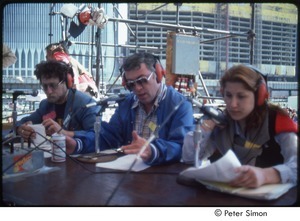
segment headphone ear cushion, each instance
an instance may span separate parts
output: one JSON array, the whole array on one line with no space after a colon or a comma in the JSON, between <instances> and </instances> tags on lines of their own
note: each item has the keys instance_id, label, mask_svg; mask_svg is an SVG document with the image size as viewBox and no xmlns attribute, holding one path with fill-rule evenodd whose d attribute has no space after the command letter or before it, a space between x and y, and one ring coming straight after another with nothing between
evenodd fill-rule
<instances>
[{"instance_id":1,"label":"headphone ear cushion","mask_svg":"<svg viewBox=\"0 0 300 221\"><path fill-rule=\"evenodd\" d=\"M269 94L267 88L267 86L264 80L261 80L257 90L256 95L257 96L256 99L257 99L256 104L258 106L262 106L265 102L265 100L269 98Z\"/></svg>"},{"instance_id":2,"label":"headphone ear cushion","mask_svg":"<svg viewBox=\"0 0 300 221\"><path fill-rule=\"evenodd\" d=\"M74 79L70 73L67 74L66 84L68 89L72 88L74 84Z\"/></svg>"},{"instance_id":3,"label":"headphone ear cushion","mask_svg":"<svg viewBox=\"0 0 300 221\"><path fill-rule=\"evenodd\" d=\"M161 62L156 62L155 66L155 70L157 77L157 81L159 84L162 80L162 79L165 75L165 71L161 64L159 63Z\"/></svg>"}]
</instances>

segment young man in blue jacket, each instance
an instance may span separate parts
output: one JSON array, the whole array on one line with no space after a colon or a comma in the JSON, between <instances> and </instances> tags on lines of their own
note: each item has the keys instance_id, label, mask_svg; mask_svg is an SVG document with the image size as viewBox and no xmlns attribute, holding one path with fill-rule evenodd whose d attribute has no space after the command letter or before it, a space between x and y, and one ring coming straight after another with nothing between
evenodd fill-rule
<instances>
[{"instance_id":1,"label":"young man in blue jacket","mask_svg":"<svg viewBox=\"0 0 300 221\"><path fill-rule=\"evenodd\" d=\"M17 133L26 140L33 139L36 135L33 130L28 124L43 124L47 135L50 136L56 133L64 134L66 137L66 150L68 154L89 153L94 151L94 147L89 144L94 142L94 123L96 120L96 116L100 109L99 106L84 108L87 105L96 101L88 95L73 88L73 70L71 66L61 61L51 60L47 61L43 61L36 65L35 74L40 83L42 88L46 94L47 98L41 101L38 109L29 116L23 118L16 124L17 128ZM76 137L84 137L88 137L83 141Z\"/></svg>"},{"instance_id":2,"label":"young man in blue jacket","mask_svg":"<svg viewBox=\"0 0 300 221\"><path fill-rule=\"evenodd\" d=\"M159 127L158 136L149 144L141 155L144 162L150 165L166 164L168 163L179 162L181 157L183 141L185 134L189 131L193 130L193 113L192 104L181 94L172 87L165 85L162 81L164 71L157 57L148 53L138 53L130 56L124 61L122 68L122 84L131 92L124 101L120 102L115 112L112 116L109 122L102 122L100 132L100 150L121 148L125 154L137 154L141 149L153 132ZM170 116L165 125L161 124ZM82 141L88 138L82 137Z\"/></svg>"}]
</instances>

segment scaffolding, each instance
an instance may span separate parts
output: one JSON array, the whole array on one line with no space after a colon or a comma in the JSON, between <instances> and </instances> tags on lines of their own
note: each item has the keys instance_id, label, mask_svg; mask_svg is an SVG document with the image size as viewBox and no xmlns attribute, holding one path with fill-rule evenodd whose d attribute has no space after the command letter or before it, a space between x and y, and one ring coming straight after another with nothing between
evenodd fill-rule
<instances>
[{"instance_id":1,"label":"scaffolding","mask_svg":"<svg viewBox=\"0 0 300 221\"><path fill-rule=\"evenodd\" d=\"M126 24L130 34L134 37L136 41L136 45L108 44L101 42L101 29L97 28L96 32L92 35L90 41L86 42L71 41L73 44L77 44L88 45L91 47L91 53L94 51L92 47L95 47L97 52L96 55L90 54L90 58L94 57L96 61L92 66L96 71L96 84L99 85L100 81L104 82L100 80L102 73L102 80L103 78L103 62L102 47L120 47L133 49L136 51L141 50L156 51L163 50L158 47L141 46L138 42L138 33L136 33L128 26L128 24L139 25L144 25L154 27L159 27L169 31L174 31L174 32L183 34L186 32L192 32L192 35L199 37L199 44L207 44L211 42L226 39L226 43L228 38L240 37L249 38L249 31L245 32L234 32L228 30L228 25L219 25L220 29L203 28L199 27L182 25L179 24L179 9L182 4L175 4L176 8L176 24L161 23L157 22L153 22L145 20L138 20L118 18L108 18L108 22L126 23ZM57 15L61 15L61 19L62 41L68 41L68 28L67 28L70 23L68 17L62 16L60 12L54 12L54 3L50 7L50 16ZM208 41L200 41L200 33L206 32L216 35L216 38L211 39ZM223 15L228 16L227 3L220 6L221 17L218 19L222 21ZM150 14L161 8L166 6L168 4L162 4L162 5L152 10L147 12L147 14ZM117 7L114 6L115 14L122 17L119 12ZM223 54L220 50L216 49L221 52L220 57L226 57L227 53ZM217 45L219 45L219 49L223 47L221 43ZM218 68L216 73L220 73L220 68ZM117 54L114 59L120 58ZM51 43L51 30L49 35ZM225 49L228 51L228 44ZM102 7L99 3L97 7ZM222 30L221 28L225 28L227 30ZM200 81L204 84L204 80ZM136 27L136 32L139 30ZM205 85L202 86L206 89ZM199 76L201 74L199 70ZM203 79L201 75L200 79ZM208 96L210 95L206 94Z\"/></svg>"}]
</instances>

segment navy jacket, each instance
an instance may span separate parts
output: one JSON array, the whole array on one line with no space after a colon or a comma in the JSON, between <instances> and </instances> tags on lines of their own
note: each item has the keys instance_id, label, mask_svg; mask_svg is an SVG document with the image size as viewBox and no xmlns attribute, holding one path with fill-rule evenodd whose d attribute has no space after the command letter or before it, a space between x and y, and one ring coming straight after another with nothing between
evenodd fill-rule
<instances>
[{"instance_id":1,"label":"navy jacket","mask_svg":"<svg viewBox=\"0 0 300 221\"><path fill-rule=\"evenodd\" d=\"M93 98L81 92L70 88L65 109L63 121L65 121L69 115L70 119L69 124L63 128L67 130L74 131L74 138L79 137L83 137L88 136L91 140L84 140L82 144L83 147L89 147L90 143L94 143L94 129L94 123L96 120L96 116L100 110L100 106L85 108L85 105L96 101ZM38 124L42 123L43 119L48 118L54 118L55 110L55 106L53 103L49 103L46 98L40 102L39 108L29 116L25 117L18 121L16 125L19 126L24 123L31 120L33 124ZM94 148L84 148L78 152L82 153L92 152Z\"/></svg>"}]
</instances>

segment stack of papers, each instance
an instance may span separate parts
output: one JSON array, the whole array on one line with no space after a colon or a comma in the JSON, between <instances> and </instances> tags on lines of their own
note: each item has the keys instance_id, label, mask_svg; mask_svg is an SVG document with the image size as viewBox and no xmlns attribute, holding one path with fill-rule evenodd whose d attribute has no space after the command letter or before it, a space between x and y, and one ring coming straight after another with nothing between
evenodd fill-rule
<instances>
[{"instance_id":1,"label":"stack of papers","mask_svg":"<svg viewBox=\"0 0 300 221\"><path fill-rule=\"evenodd\" d=\"M275 199L279 197L288 191L293 185L289 183L287 184L272 184L264 185L260 187L256 188L252 188L234 187L228 185L228 181L229 182L234 179L237 175L233 170L241 165L235 154L230 149L224 156L215 162L206 166L198 168L192 167L185 170L180 173L179 176L190 179L193 179L198 182L206 186L206 188L217 191L236 195L249 198L266 200L270 200Z\"/></svg>"}]
</instances>

